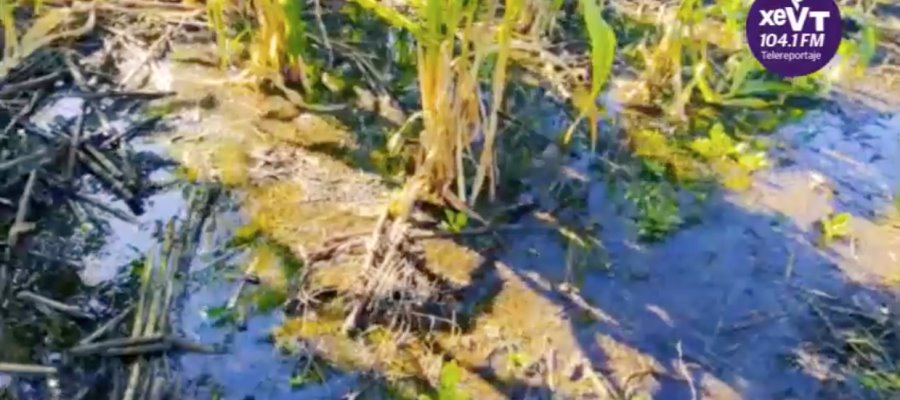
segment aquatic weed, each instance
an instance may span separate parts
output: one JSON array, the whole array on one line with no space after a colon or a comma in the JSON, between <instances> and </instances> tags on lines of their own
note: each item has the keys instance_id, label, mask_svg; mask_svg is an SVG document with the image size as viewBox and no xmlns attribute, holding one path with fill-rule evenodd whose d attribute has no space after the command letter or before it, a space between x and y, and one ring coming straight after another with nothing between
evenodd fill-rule
<instances>
[{"instance_id":1,"label":"aquatic weed","mask_svg":"<svg viewBox=\"0 0 900 400\"><path fill-rule=\"evenodd\" d=\"M218 306L206 307L203 311L205 318L209 320L212 326L219 328L227 326L232 326L237 324L239 319L238 311L223 304L224 305Z\"/></svg>"}]
</instances>

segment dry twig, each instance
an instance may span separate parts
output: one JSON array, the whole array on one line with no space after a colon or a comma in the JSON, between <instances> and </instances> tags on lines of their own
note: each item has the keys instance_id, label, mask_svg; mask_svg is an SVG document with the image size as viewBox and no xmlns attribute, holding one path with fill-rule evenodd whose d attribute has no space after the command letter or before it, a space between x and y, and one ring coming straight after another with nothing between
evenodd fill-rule
<instances>
[{"instance_id":1,"label":"dry twig","mask_svg":"<svg viewBox=\"0 0 900 400\"><path fill-rule=\"evenodd\" d=\"M80 307L60 302L37 294L29 291L21 291L16 294L16 298L33 302L71 316L76 318L89 319L93 319L92 315L82 310Z\"/></svg>"},{"instance_id":2,"label":"dry twig","mask_svg":"<svg viewBox=\"0 0 900 400\"><path fill-rule=\"evenodd\" d=\"M57 367L31 364L23 364L0 362L0 373L11 374L26 374L49 375L53 375L57 374Z\"/></svg>"}]
</instances>

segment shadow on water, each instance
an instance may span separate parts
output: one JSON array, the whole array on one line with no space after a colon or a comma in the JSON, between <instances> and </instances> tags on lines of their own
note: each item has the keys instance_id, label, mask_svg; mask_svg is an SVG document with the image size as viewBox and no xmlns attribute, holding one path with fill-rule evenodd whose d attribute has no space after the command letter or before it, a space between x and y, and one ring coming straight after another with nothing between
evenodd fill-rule
<instances>
[{"instance_id":1,"label":"shadow on water","mask_svg":"<svg viewBox=\"0 0 900 400\"><path fill-rule=\"evenodd\" d=\"M599 223L606 260L592 260L580 288L580 294L608 318L585 320L584 311L558 290L547 290L546 280L557 286L565 280L565 248L557 233L509 236L501 259L532 289L562 308L571 331L547 334L550 338L571 335L591 362L622 394L636 388L660 399L716 398L771 399L867 398L857 379L840 366L845 349L829 348L824 332L834 328L816 305L822 297L858 306L874 315L896 312L896 291L884 286L884 274L898 270L897 252L900 233L873 222L873 215L882 213L900 184L900 139L894 133L900 126L900 116L864 112L843 116L828 112L815 112L800 123L780 129L778 137L789 144L775 154L784 162L756 176L754 189L745 194L718 193L707 201L700 224L685 228L657 244L639 244L633 221L619 213L622 198L603 184L592 184L587 208L590 220ZM824 249L815 246L819 235L814 223L835 210L854 213L854 240ZM798 131L818 130L805 139ZM897 357L897 348L886 350ZM609 262L608 269L595 265Z\"/></svg>"},{"instance_id":2,"label":"shadow on water","mask_svg":"<svg viewBox=\"0 0 900 400\"><path fill-rule=\"evenodd\" d=\"M579 293L603 318L585 318L585 308L557 289L566 279L566 245L557 232L505 234L506 248L499 252L484 252L485 258L499 260L534 293L558 306L569 329L546 334L552 340L572 340L600 375L607 377L612 391L625 397L645 393L661 399L777 399L866 398L874 396L861 388L858 375L847 368L846 343L833 338L834 322L822 313L821 300L850 304L877 318L893 317L896 291L884 285L890 273L900 270L897 254L900 234L879 221L900 187L900 141L893 132L900 127L900 115L881 115L849 104L831 105L833 109L812 111L804 120L779 129L771 156L776 165L755 175L753 189L746 193L715 192L704 204L700 223L682 229L658 244L640 243L634 221L621 212L626 199L604 183L591 183L583 222L596 222L602 228L597 238L603 243L604 259L588 260ZM552 389L545 384L502 379L488 359L477 365L464 365L511 398L551 397ZM478 270L465 297L479 299L474 319L487 309L506 279L501 271ZM818 248L818 221L839 211L853 214L853 239ZM290 374L293 360L285 359L276 366L252 369L262 382L267 377ZM586 379L583 373L572 371L571 380ZM541 225L537 220L525 220L524 225ZM334 149L312 149L334 155ZM268 316L257 323L274 323ZM259 346L259 342L234 347ZM246 371L249 363L239 362Z\"/></svg>"},{"instance_id":3,"label":"shadow on water","mask_svg":"<svg viewBox=\"0 0 900 400\"><path fill-rule=\"evenodd\" d=\"M900 268L895 254L898 234L877 221L899 186L900 140L892 132L900 126L900 117L844 108L811 112L805 120L779 129L773 157L777 165L756 175L753 189L743 194L718 192L705 203L699 223L683 229L658 244L640 244L633 220L621 214L622 194L601 183L591 183L586 208L578 218L599 224L605 258L589 260L579 293L603 318L585 319L585 309L555 287L566 279L566 247L557 232L505 234L507 248L499 252L484 252L485 258L499 258L530 291L558 306L567 329L546 331L551 340L572 341L600 374L608 377L614 392L629 394L644 392L661 399L715 398L778 399L866 398L856 379L840 366L842 349L830 349L823 332L830 328L817 312L819 298L832 298L875 309L874 314L881 313L880 304L893 305L893 292L883 286L885 275ZM187 391L198 396L226 393L230 396L256 393L261 398L293 398L301 393L328 399L331 388L308 385L294 392L288 383L298 364L297 356L280 356L266 339L269 329L284 319L280 312L248 318L246 331L221 330L202 317L211 305L223 304L234 291L234 282L194 282L180 311L184 330L206 342L227 343L230 354L209 356L186 355L181 358L182 373L191 380ZM551 397L549 385L500 378L496 368L488 361L466 366L511 398ZM852 212L855 241L837 243L825 249L817 247L816 222L834 212ZM478 298L474 319L487 312L508 276L488 268L476 272L465 298ZM325 145L310 150L331 154L358 168L346 150ZM216 229L231 233L242 222L235 216ZM228 240L227 235L208 242L211 249ZM360 376L350 373L335 380L355 382ZM208 259L193 266L196 273L210 266ZM584 374L572 371L571 380L585 379ZM525 220L526 225L541 225L535 220ZM339 388L356 386L340 382Z\"/></svg>"},{"instance_id":4,"label":"shadow on water","mask_svg":"<svg viewBox=\"0 0 900 400\"><path fill-rule=\"evenodd\" d=\"M533 293L559 306L567 329L547 329L548 338L574 341L582 354L623 393L636 388L662 399L692 398L692 385L700 398L861 398L855 383L839 384L843 371L831 361L835 357L814 346L824 327L808 302L820 292L843 300L872 299L869 303L889 303L889 290L879 288L874 276L899 268L889 246L898 236L872 221L871 214L883 207L897 186L898 139L889 133L898 127L898 117L873 115L867 112L849 116L823 111L780 131L779 140L787 144L774 152L779 165L756 175L754 189L744 194L718 193L707 202L700 223L683 229L659 244L638 244L633 221L619 213L622 196L600 183L591 183L587 208L579 218L599 223L607 259L591 260L580 286L581 295L608 319L585 320L584 311L558 290L547 290L545 282L564 282L566 250L557 233L511 233L505 237L508 248L499 253L483 252L486 258L498 257ZM179 311L182 330L204 342L227 344L229 355L186 355L180 358L181 374L188 379L187 392L199 397L225 393L230 397L256 394L260 398L294 398L317 390L313 384L293 392L289 382L298 364L297 356L281 356L267 339L270 329L284 318L279 312L249 317L246 332L218 328L206 317L210 307L225 303L235 291L236 282L196 280ZM834 211L852 211L858 239L855 244L838 243L826 250L816 248L815 222ZM549 385L502 380L488 360L476 365L465 365L512 398L525 398L530 393L550 393ZM474 277L469 289L480 304L475 314L485 313L507 279L501 271L487 270ZM223 246L243 221L232 211L215 229L225 236L210 239L200 253ZM217 263L201 256L191 268L198 276L203 271L242 274L231 261ZM307 149L329 154L359 169L357 155L327 143ZM814 127L830 127L820 136L804 133ZM232 266L221 270L210 266L224 263ZM356 380L352 372L338 379ZM359 142L373 142L371 137L359 137ZM829 181L833 187L814 184Z\"/></svg>"}]
</instances>

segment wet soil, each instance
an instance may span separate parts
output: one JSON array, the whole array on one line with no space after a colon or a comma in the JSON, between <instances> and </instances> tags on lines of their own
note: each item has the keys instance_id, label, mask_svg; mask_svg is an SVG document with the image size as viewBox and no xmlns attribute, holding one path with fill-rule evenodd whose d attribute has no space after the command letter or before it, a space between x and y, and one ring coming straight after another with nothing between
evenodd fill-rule
<instances>
[{"instance_id":1,"label":"wet soil","mask_svg":"<svg viewBox=\"0 0 900 400\"><path fill-rule=\"evenodd\" d=\"M478 252L446 240L432 246L435 269L462 284L491 286L468 330L458 335L437 333L433 341L466 368L462 386L476 398L546 398L553 392L565 398L646 394L661 399L784 399L861 398L865 395L851 372L841 367L837 356L819 347L823 321L814 314L813 300L825 296L843 299L874 315L896 321L900 242L893 206L900 183L900 115L839 100L774 133L776 165L755 175L751 190L739 193L723 192L712 196L699 211L698 222L655 244L641 243L620 195L599 176L592 177L582 220L598 223L602 249L580 264L578 284L572 284L567 242L556 233L507 233L498 263L473 276L478 266L498 253ZM357 169L321 149L353 151L353 137L323 118L299 112L283 101L237 85L235 76L196 64L170 63L157 89L179 92L159 107L170 112L170 129L138 144L147 151L170 153L184 171L162 170L154 178L162 182L181 177L225 182L232 194L207 224L191 266L186 295L175 310L180 332L200 342L225 345L227 355L180 355L173 359L186 398L335 398L368 386L365 374L434 376L439 351L422 351L418 342L387 353L370 344L343 338L324 316L311 325L285 333L295 320L277 309L249 311L243 323L225 324L211 311L231 302L249 265L260 259L259 251L229 248L228 243L248 225L297 254L316 247L335 234L370 230L389 193L376 175ZM135 225L110 221L111 231L99 253L84 257L83 281L91 286L114 278L129 262L156 244L155 228L182 212L188 204L179 186L150 196L146 212ZM341 366L322 384L294 380L301 357L284 349L284 340L314 348L329 363ZM851 238L820 248L817 222L836 211L853 214ZM264 288L286 289L290 280L282 267L256 269ZM334 285L353 280L352 260L337 260L332 271L317 278ZM283 338L273 337L273 330L280 327Z\"/></svg>"},{"instance_id":2,"label":"wet soil","mask_svg":"<svg viewBox=\"0 0 900 400\"><path fill-rule=\"evenodd\" d=\"M697 223L654 245L639 242L633 220L623 211L621 196L599 178L590 187L585 218L599 225L603 252L588 260L577 289L561 284L567 281L566 244L558 234L507 234L500 268L491 273L502 282L468 331L459 336L437 335L438 344L469 369L463 386L481 398L506 397L520 398L541 397L552 391L567 397L645 394L663 399L798 398L858 398L864 394L856 378L815 342L825 328L810 306L816 295L844 299L873 314L892 317L896 311L899 230L890 221L894 198L900 184L900 116L853 103L837 101L774 133L776 165L755 175L751 191L715 194L703 206ZM290 382L298 357L279 353L267 340L272 328L286 319L280 312L249 317L245 331L222 330L203 317L205 308L228 301L236 283L220 282L198 284L181 313L184 329L204 340L229 342L232 354L220 356L188 356L181 358L184 378L192 382L193 393L223 393L225 398L293 398L301 393ZM838 211L853 214L851 238L823 248L817 245L819 233L817 222ZM281 148L266 153L288 152L291 157L280 157L282 173L268 179L305 184L297 169L319 154ZM343 375L333 385L306 385L326 397L354 390L347 382L358 382ZM298 240L296 231L279 234L277 229L267 232L286 241L317 243L313 236ZM335 341L335 332L300 335L303 342ZM384 363L357 361L356 365L386 373ZM337 166L333 176L359 176L357 172ZM340 225L345 229L369 226L370 221ZM462 280L489 281L489 276L467 277ZM213 108L210 118L233 118L233 114L217 115ZM356 214L365 221L374 213ZM331 354L336 362L347 355Z\"/></svg>"}]
</instances>

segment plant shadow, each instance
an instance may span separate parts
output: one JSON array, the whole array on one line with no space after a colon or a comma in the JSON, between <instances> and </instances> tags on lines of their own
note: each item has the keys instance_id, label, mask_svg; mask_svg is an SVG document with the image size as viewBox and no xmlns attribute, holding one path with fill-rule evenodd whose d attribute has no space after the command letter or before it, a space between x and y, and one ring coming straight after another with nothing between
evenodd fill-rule
<instances>
[{"instance_id":1,"label":"plant shadow","mask_svg":"<svg viewBox=\"0 0 900 400\"><path fill-rule=\"evenodd\" d=\"M574 342L600 376L605 377L613 397L630 398L642 393L661 399L729 398L766 399L878 398L861 385L861 373L882 364L860 362L863 350L848 344L847 337L878 325L890 332L880 334L884 341L876 346L890 364L900 353L889 317L896 302L896 291L882 284L884 275L898 266L887 243L896 243L900 235L872 220L888 199L873 194L871 188L897 188L896 172L862 173L897 161L897 143L877 142L894 138L887 134L898 118L864 113L830 126L822 120L836 118L824 112L780 132L789 137L796 127L825 126L834 131L818 146L804 144L776 154L794 161L758 174L752 190L745 194L718 192L708 199L701 214L702 222L680 230L657 244L640 243L634 221L621 214L623 198L603 183L590 183L585 221L599 223L602 250L580 267L567 266L566 240L557 232L505 234L506 248L497 254L498 261L532 292L556 305L568 328L531 331L559 343ZM854 213L854 237L825 248L817 246L818 234L815 222L837 210ZM498 383L498 388L512 398L522 398L529 390L537 398L550 397L551 389L538 390L526 382ZM487 364L470 367L493 382L500 382ZM841 160L834 150L849 147L856 149L851 160ZM579 288L571 289L571 268L582 268ZM834 184L830 191L809 183L819 177ZM883 164L862 152L867 149L885 154ZM555 316L520 315L523 326L529 318L553 320ZM850 313L860 314L866 323L847 323ZM543 223L529 216L521 224L538 226ZM585 379L574 371L566 373L572 380ZM883 144L865 146L867 140ZM568 360L552 361L573 366Z\"/></svg>"}]
</instances>

